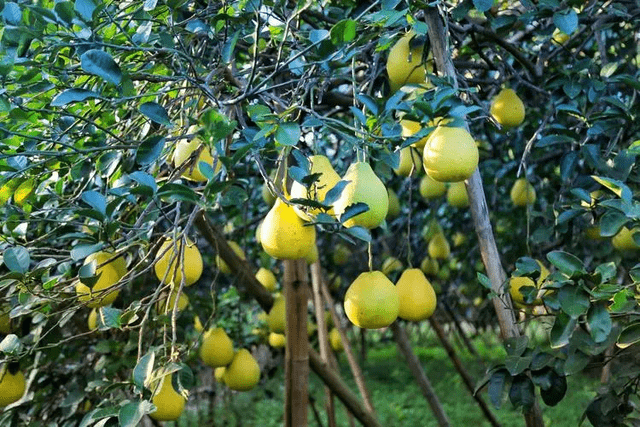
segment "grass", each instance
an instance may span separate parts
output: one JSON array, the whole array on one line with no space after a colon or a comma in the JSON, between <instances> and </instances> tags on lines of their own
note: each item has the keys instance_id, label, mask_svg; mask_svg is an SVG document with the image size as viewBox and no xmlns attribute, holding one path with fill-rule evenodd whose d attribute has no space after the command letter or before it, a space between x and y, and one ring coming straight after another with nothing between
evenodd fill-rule
<instances>
[{"instance_id":1,"label":"grass","mask_svg":"<svg viewBox=\"0 0 640 427\"><path fill-rule=\"evenodd\" d=\"M362 368L379 420L384 427L421 426L426 427L437 426L437 422L414 380L402 355L398 353L395 343L386 341L374 343ZM475 401L469 393L446 353L434 340L432 336L418 338L422 343L414 343L414 348L452 426L490 426ZM224 404L216 405L215 414L214 426L278 427L283 425L283 369L279 368L275 375L258 388L249 392L230 395ZM557 427L577 427L583 412L592 398L599 384L596 379L581 375L568 378L568 393L556 407L547 407L540 401L546 426ZM503 360L504 351L494 338L473 340L480 357L481 362L459 348L458 353L472 377L477 381L485 375L486 367ZM524 423L521 411L515 408L506 400L498 411L489 406L503 427L522 427ZM311 373L309 389L316 402L315 406L321 414L323 426L327 425L324 409L324 388L319 378ZM357 391L344 355L340 355L339 359L342 376L353 391ZM186 427L201 425L194 411L182 415L179 426ZM347 415L341 403L336 400L338 426L349 426ZM310 408L309 413L309 426L318 426ZM487 390L482 390L482 397L488 402Z\"/></svg>"}]
</instances>

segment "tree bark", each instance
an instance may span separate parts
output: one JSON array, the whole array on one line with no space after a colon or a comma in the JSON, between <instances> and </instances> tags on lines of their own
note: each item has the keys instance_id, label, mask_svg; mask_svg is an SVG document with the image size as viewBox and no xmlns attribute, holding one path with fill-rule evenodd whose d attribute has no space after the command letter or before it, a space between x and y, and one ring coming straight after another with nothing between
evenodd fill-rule
<instances>
[{"instance_id":1,"label":"tree bark","mask_svg":"<svg viewBox=\"0 0 640 427\"><path fill-rule=\"evenodd\" d=\"M330 351L329 347L327 326L325 320L325 314L321 291L322 281L322 274L320 262L317 261L311 265L311 278L313 293L317 327L318 327L318 338L320 351L320 355L323 361L328 364ZM336 427L335 411L333 395L327 386L325 388L328 423L329 427Z\"/></svg>"},{"instance_id":2,"label":"tree bark","mask_svg":"<svg viewBox=\"0 0 640 427\"><path fill-rule=\"evenodd\" d=\"M219 255L227 264L235 276L240 287L254 298L265 312L269 311L273 303L273 297L258 281L252 273L252 267L247 261L243 260L231 249L222 233L206 219L204 210L197 215L195 222L198 229L212 247L217 248ZM368 412L354 393L346 386L337 373L321 360L320 355L309 347L309 366L325 383L355 417L366 427L382 427L375 417Z\"/></svg>"},{"instance_id":3,"label":"tree bark","mask_svg":"<svg viewBox=\"0 0 640 427\"><path fill-rule=\"evenodd\" d=\"M307 413L308 407L308 381L309 367L307 323L308 279L307 265L305 260L284 260L284 291L286 302L286 334L287 338L285 352L285 427L306 427L308 423Z\"/></svg>"},{"instance_id":4,"label":"tree bark","mask_svg":"<svg viewBox=\"0 0 640 427\"><path fill-rule=\"evenodd\" d=\"M396 320L390 326L399 349L404 355L407 360L410 369L420 388L422 393L429 404L435 416L440 427L449 427L450 423L431 384L423 370L419 360L413 351L406 333L403 327Z\"/></svg>"},{"instance_id":5,"label":"tree bark","mask_svg":"<svg viewBox=\"0 0 640 427\"><path fill-rule=\"evenodd\" d=\"M489 409L483 398L477 393L475 393L474 383L471 377L464 367L462 362L458 357L454 349L449 342L442 327L438 321L433 316L428 320L436 333L449 357L452 361L456 369L462 378L465 385L472 396L475 399L484 415L493 427L500 427L500 424L497 420L494 415Z\"/></svg>"},{"instance_id":6,"label":"tree bark","mask_svg":"<svg viewBox=\"0 0 640 427\"><path fill-rule=\"evenodd\" d=\"M477 168L466 183L471 212L479 242L482 257L493 291L497 296L493 298L493 302L503 338L516 337L520 336L520 331L517 325L512 302L510 297L504 290L506 275L502 267L498 250L495 242L480 174ZM451 78L453 85L457 87L456 73L448 47L446 39L447 35L437 8L429 7L425 9L425 16L428 27L428 33L436 65L440 73ZM535 398L533 407L525 415L526 427L545 427L538 402Z\"/></svg>"}]
</instances>

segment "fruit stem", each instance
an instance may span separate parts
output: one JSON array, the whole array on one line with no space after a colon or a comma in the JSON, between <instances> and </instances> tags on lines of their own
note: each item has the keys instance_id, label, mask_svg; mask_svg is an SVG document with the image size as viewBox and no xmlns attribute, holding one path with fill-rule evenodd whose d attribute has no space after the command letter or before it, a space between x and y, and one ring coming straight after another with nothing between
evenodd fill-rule
<instances>
[{"instance_id":1,"label":"fruit stem","mask_svg":"<svg viewBox=\"0 0 640 427\"><path fill-rule=\"evenodd\" d=\"M373 272L373 263L372 248L372 244L370 241L368 244L368 265L370 273L372 270Z\"/></svg>"}]
</instances>

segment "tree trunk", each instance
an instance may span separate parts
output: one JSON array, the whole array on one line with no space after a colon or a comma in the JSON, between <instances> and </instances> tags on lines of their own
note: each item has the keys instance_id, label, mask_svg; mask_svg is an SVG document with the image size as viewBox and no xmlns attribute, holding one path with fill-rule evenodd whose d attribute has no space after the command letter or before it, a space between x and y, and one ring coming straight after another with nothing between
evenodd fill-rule
<instances>
[{"instance_id":1,"label":"tree trunk","mask_svg":"<svg viewBox=\"0 0 640 427\"><path fill-rule=\"evenodd\" d=\"M212 247L216 248L220 257L226 262L235 276L240 287L254 298L265 312L269 311L273 303L273 297L258 281L252 273L252 268L248 262L242 259L231 249L222 233L207 220L203 210L196 216L195 223L198 229ZM346 386L337 373L321 360L320 355L309 347L308 354L310 367L325 383L331 390L344 404L351 413L366 427L382 427L375 417L367 411L354 393Z\"/></svg>"},{"instance_id":2,"label":"tree trunk","mask_svg":"<svg viewBox=\"0 0 640 427\"><path fill-rule=\"evenodd\" d=\"M307 264L305 260L284 260L284 291L286 302L286 335L287 339L285 353L285 427L306 427L308 423L307 413L308 407L308 378L309 370L307 322L308 280Z\"/></svg>"},{"instance_id":3,"label":"tree trunk","mask_svg":"<svg viewBox=\"0 0 640 427\"><path fill-rule=\"evenodd\" d=\"M503 338L516 337L520 336L520 331L517 325L512 302L510 296L504 292L504 284L506 280L506 275L503 269L494 237L480 174L478 168L466 182L471 212L479 242L482 257L493 291L497 296L493 298L493 302ZM425 16L428 27L428 33L436 65L440 73L451 78L455 87L457 87L456 73L446 40L447 35L443 26L442 20L436 8L428 7L425 11ZM545 427L537 398L533 406L525 415L526 427Z\"/></svg>"},{"instance_id":4,"label":"tree trunk","mask_svg":"<svg viewBox=\"0 0 640 427\"><path fill-rule=\"evenodd\" d=\"M410 369L420 388L422 393L429 404L435 416L440 427L446 427L450 426L449 421L435 392L422 367L418 358L413 351L406 333L402 326L396 321L390 325L395 340L400 350L404 355L407 360Z\"/></svg>"}]
</instances>

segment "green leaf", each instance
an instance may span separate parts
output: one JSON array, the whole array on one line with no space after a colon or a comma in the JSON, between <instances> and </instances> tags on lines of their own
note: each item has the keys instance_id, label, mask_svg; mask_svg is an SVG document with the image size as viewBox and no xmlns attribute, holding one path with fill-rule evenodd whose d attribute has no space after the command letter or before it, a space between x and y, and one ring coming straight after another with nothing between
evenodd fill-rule
<instances>
[{"instance_id":1,"label":"green leaf","mask_svg":"<svg viewBox=\"0 0 640 427\"><path fill-rule=\"evenodd\" d=\"M95 244L79 244L73 247L71 251L71 257L73 261L77 261L85 258L91 254L96 252L100 250L105 245L102 243L97 243Z\"/></svg>"},{"instance_id":2,"label":"green leaf","mask_svg":"<svg viewBox=\"0 0 640 427\"><path fill-rule=\"evenodd\" d=\"M485 12L489 10L493 5L494 0L473 0L473 4L476 9L480 12Z\"/></svg>"},{"instance_id":3,"label":"green leaf","mask_svg":"<svg viewBox=\"0 0 640 427\"><path fill-rule=\"evenodd\" d=\"M332 44L337 45L349 42L355 39L356 33L357 22L353 20L349 19L344 20L340 21L333 26L330 31L330 37Z\"/></svg>"},{"instance_id":4,"label":"green leaf","mask_svg":"<svg viewBox=\"0 0 640 427\"><path fill-rule=\"evenodd\" d=\"M566 34L570 35L577 29L578 25L578 16L576 12L571 8L564 11L554 13L553 18L554 23L558 29Z\"/></svg>"},{"instance_id":5,"label":"green leaf","mask_svg":"<svg viewBox=\"0 0 640 427\"><path fill-rule=\"evenodd\" d=\"M120 316L122 312L122 310L107 306L100 308L99 313L102 325L107 329L119 329L122 325L120 320Z\"/></svg>"},{"instance_id":6,"label":"green leaf","mask_svg":"<svg viewBox=\"0 0 640 427\"><path fill-rule=\"evenodd\" d=\"M74 7L78 15L84 20L89 22L93 20L93 14L96 8L96 4L91 0L76 0Z\"/></svg>"},{"instance_id":7,"label":"green leaf","mask_svg":"<svg viewBox=\"0 0 640 427\"><path fill-rule=\"evenodd\" d=\"M584 265L580 259L569 253L561 251L554 251L547 254L547 259L556 267L562 272L566 274L571 277L576 273L585 273Z\"/></svg>"},{"instance_id":8,"label":"green leaf","mask_svg":"<svg viewBox=\"0 0 640 427\"><path fill-rule=\"evenodd\" d=\"M371 241L371 235L369 231L369 230L359 226L354 226L346 229L345 232L350 235L360 240L367 242L367 243Z\"/></svg>"},{"instance_id":9,"label":"green leaf","mask_svg":"<svg viewBox=\"0 0 640 427\"><path fill-rule=\"evenodd\" d=\"M565 313L573 318L576 318L581 315L586 313L590 306L589 297L579 286L567 284L560 289L558 293L558 298L562 308Z\"/></svg>"},{"instance_id":10,"label":"green leaf","mask_svg":"<svg viewBox=\"0 0 640 427\"><path fill-rule=\"evenodd\" d=\"M155 354L152 350L140 358L133 371L133 379L134 383L137 387L141 389L149 385L147 381L153 371L153 367L155 360Z\"/></svg>"},{"instance_id":11,"label":"green leaf","mask_svg":"<svg viewBox=\"0 0 640 427\"><path fill-rule=\"evenodd\" d=\"M567 359L564 364L564 373L567 375L571 375L576 374L583 371L586 366L588 365L591 358L581 350L577 349L569 353Z\"/></svg>"},{"instance_id":12,"label":"green leaf","mask_svg":"<svg viewBox=\"0 0 640 427\"><path fill-rule=\"evenodd\" d=\"M81 102L90 99L98 98L101 96L94 91L82 89L68 89L54 97L50 104L53 107L65 106L65 105L76 102Z\"/></svg>"},{"instance_id":13,"label":"green leaf","mask_svg":"<svg viewBox=\"0 0 640 427\"><path fill-rule=\"evenodd\" d=\"M516 407L522 407L528 409L532 407L535 401L535 391L533 383L529 377L525 375L518 375L512 379L512 383L509 392L509 398L512 404Z\"/></svg>"},{"instance_id":14,"label":"green leaf","mask_svg":"<svg viewBox=\"0 0 640 427\"><path fill-rule=\"evenodd\" d=\"M490 400L496 409L500 409L506 389L506 387L511 379L511 377L506 369L500 369L492 374L488 384L488 393Z\"/></svg>"},{"instance_id":15,"label":"green leaf","mask_svg":"<svg viewBox=\"0 0 640 427\"><path fill-rule=\"evenodd\" d=\"M608 78L612 76L616 71L620 65L616 62L610 62L610 63L603 65L603 66L600 71L600 76L604 78Z\"/></svg>"},{"instance_id":16,"label":"green leaf","mask_svg":"<svg viewBox=\"0 0 640 427\"><path fill-rule=\"evenodd\" d=\"M69 28L73 21L76 16L73 6L70 1L60 1L55 4L54 9L55 12L60 21L64 22Z\"/></svg>"},{"instance_id":17,"label":"green leaf","mask_svg":"<svg viewBox=\"0 0 640 427\"><path fill-rule=\"evenodd\" d=\"M640 341L640 322L636 322L625 327L621 332L616 344L619 348L624 349Z\"/></svg>"},{"instance_id":18,"label":"green leaf","mask_svg":"<svg viewBox=\"0 0 640 427\"><path fill-rule=\"evenodd\" d=\"M20 349L22 345L17 335L13 334L8 334L0 343L0 352L6 354L13 354L17 353Z\"/></svg>"},{"instance_id":19,"label":"green leaf","mask_svg":"<svg viewBox=\"0 0 640 427\"><path fill-rule=\"evenodd\" d=\"M81 55L81 66L83 70L90 74L96 75L117 86L122 80L122 73L119 67L110 55L102 50L92 49Z\"/></svg>"},{"instance_id":20,"label":"green leaf","mask_svg":"<svg viewBox=\"0 0 640 427\"><path fill-rule=\"evenodd\" d=\"M591 307L587 315L587 320L592 338L593 338L596 343L604 342L608 337L612 329L612 320L604 302L598 302Z\"/></svg>"},{"instance_id":21,"label":"green leaf","mask_svg":"<svg viewBox=\"0 0 640 427\"><path fill-rule=\"evenodd\" d=\"M30 261L30 255L27 249L21 246L15 246L17 247L12 247L6 250L3 255L3 260L5 264L10 271L15 272L22 274L26 274L29 270Z\"/></svg>"},{"instance_id":22,"label":"green leaf","mask_svg":"<svg viewBox=\"0 0 640 427\"><path fill-rule=\"evenodd\" d=\"M199 199L198 195L189 187L182 184L169 183L164 185L158 189L157 195L164 200L169 201L184 201L188 202L197 203Z\"/></svg>"},{"instance_id":23,"label":"green leaf","mask_svg":"<svg viewBox=\"0 0 640 427\"><path fill-rule=\"evenodd\" d=\"M485 275L483 273L477 272L477 278L480 284L484 287L489 290L492 290L492 285L490 279Z\"/></svg>"},{"instance_id":24,"label":"green leaf","mask_svg":"<svg viewBox=\"0 0 640 427\"><path fill-rule=\"evenodd\" d=\"M629 187L621 181L605 177L601 177L593 175L591 177L597 182L607 188L618 196L624 200L629 201L631 200L633 194Z\"/></svg>"},{"instance_id":25,"label":"green leaf","mask_svg":"<svg viewBox=\"0 0 640 427\"><path fill-rule=\"evenodd\" d=\"M341 180L335 184L333 188L332 188L326 193L325 198L322 203L330 206L334 204L338 200L344 189L351 181L345 180Z\"/></svg>"},{"instance_id":26,"label":"green leaf","mask_svg":"<svg viewBox=\"0 0 640 427\"><path fill-rule=\"evenodd\" d=\"M519 356L507 356L505 359L505 366L509 372L512 376L517 375L529 368L532 360L532 356L523 357Z\"/></svg>"},{"instance_id":27,"label":"green leaf","mask_svg":"<svg viewBox=\"0 0 640 427\"><path fill-rule=\"evenodd\" d=\"M157 0L144 0L143 9L143 10L147 11L151 11L155 9L157 4Z\"/></svg>"},{"instance_id":28,"label":"green leaf","mask_svg":"<svg viewBox=\"0 0 640 427\"><path fill-rule=\"evenodd\" d=\"M348 206L341 215L339 219L341 223L343 223L348 220L362 213L369 211L369 207L366 203L359 202Z\"/></svg>"},{"instance_id":29,"label":"green leaf","mask_svg":"<svg viewBox=\"0 0 640 427\"><path fill-rule=\"evenodd\" d=\"M86 191L82 194L81 198L84 202L91 206L94 210L98 212L104 216L106 216L106 198L101 194L95 191Z\"/></svg>"},{"instance_id":30,"label":"green leaf","mask_svg":"<svg viewBox=\"0 0 640 427\"><path fill-rule=\"evenodd\" d=\"M299 142L301 135L301 130L300 126L296 123L281 123L277 128L275 134L275 141L279 144L286 146L295 146Z\"/></svg>"},{"instance_id":31,"label":"green leaf","mask_svg":"<svg viewBox=\"0 0 640 427\"><path fill-rule=\"evenodd\" d=\"M172 126L170 119L166 110L159 104L155 102L147 102L139 106L140 112L154 122L167 126Z\"/></svg>"},{"instance_id":32,"label":"green leaf","mask_svg":"<svg viewBox=\"0 0 640 427\"><path fill-rule=\"evenodd\" d=\"M529 343L529 338L525 335L517 337L513 337L505 339L504 346L506 351L509 356L516 356L518 357L523 355L527 348Z\"/></svg>"},{"instance_id":33,"label":"green leaf","mask_svg":"<svg viewBox=\"0 0 640 427\"><path fill-rule=\"evenodd\" d=\"M624 225L628 222L628 218L625 215L618 211L612 210L608 210L602 217L600 220L600 235L604 237L612 237L616 235Z\"/></svg>"},{"instance_id":34,"label":"green leaf","mask_svg":"<svg viewBox=\"0 0 640 427\"><path fill-rule=\"evenodd\" d=\"M16 26L20 24L22 17L22 13L20 8L18 4L14 2L6 2L2 11L2 15L4 19L7 24Z\"/></svg>"},{"instance_id":35,"label":"green leaf","mask_svg":"<svg viewBox=\"0 0 640 427\"><path fill-rule=\"evenodd\" d=\"M152 412L154 406L148 401L144 400L142 401L136 401L130 402L121 407L118 416L119 425L123 427L136 427L139 423L145 414Z\"/></svg>"},{"instance_id":36,"label":"green leaf","mask_svg":"<svg viewBox=\"0 0 640 427\"><path fill-rule=\"evenodd\" d=\"M140 185L150 188L154 194L157 192L157 185L154 177L147 173L140 171L136 171L128 175L129 177Z\"/></svg>"},{"instance_id":37,"label":"green leaf","mask_svg":"<svg viewBox=\"0 0 640 427\"><path fill-rule=\"evenodd\" d=\"M566 377L557 373L554 369L550 370L549 378L550 385L546 388L541 387L540 394L542 399L547 406L555 406L563 399L566 394L567 388L567 384Z\"/></svg>"},{"instance_id":38,"label":"green leaf","mask_svg":"<svg viewBox=\"0 0 640 427\"><path fill-rule=\"evenodd\" d=\"M562 312L561 312L556 315L555 321L550 333L550 340L551 348L559 348L567 345L572 334L577 324L577 319L573 318Z\"/></svg>"},{"instance_id":39,"label":"green leaf","mask_svg":"<svg viewBox=\"0 0 640 427\"><path fill-rule=\"evenodd\" d=\"M157 136L152 136L144 140L136 150L136 155L135 159L138 164L144 166L148 165L156 161L162 152L165 142L165 138L155 135Z\"/></svg>"}]
</instances>

